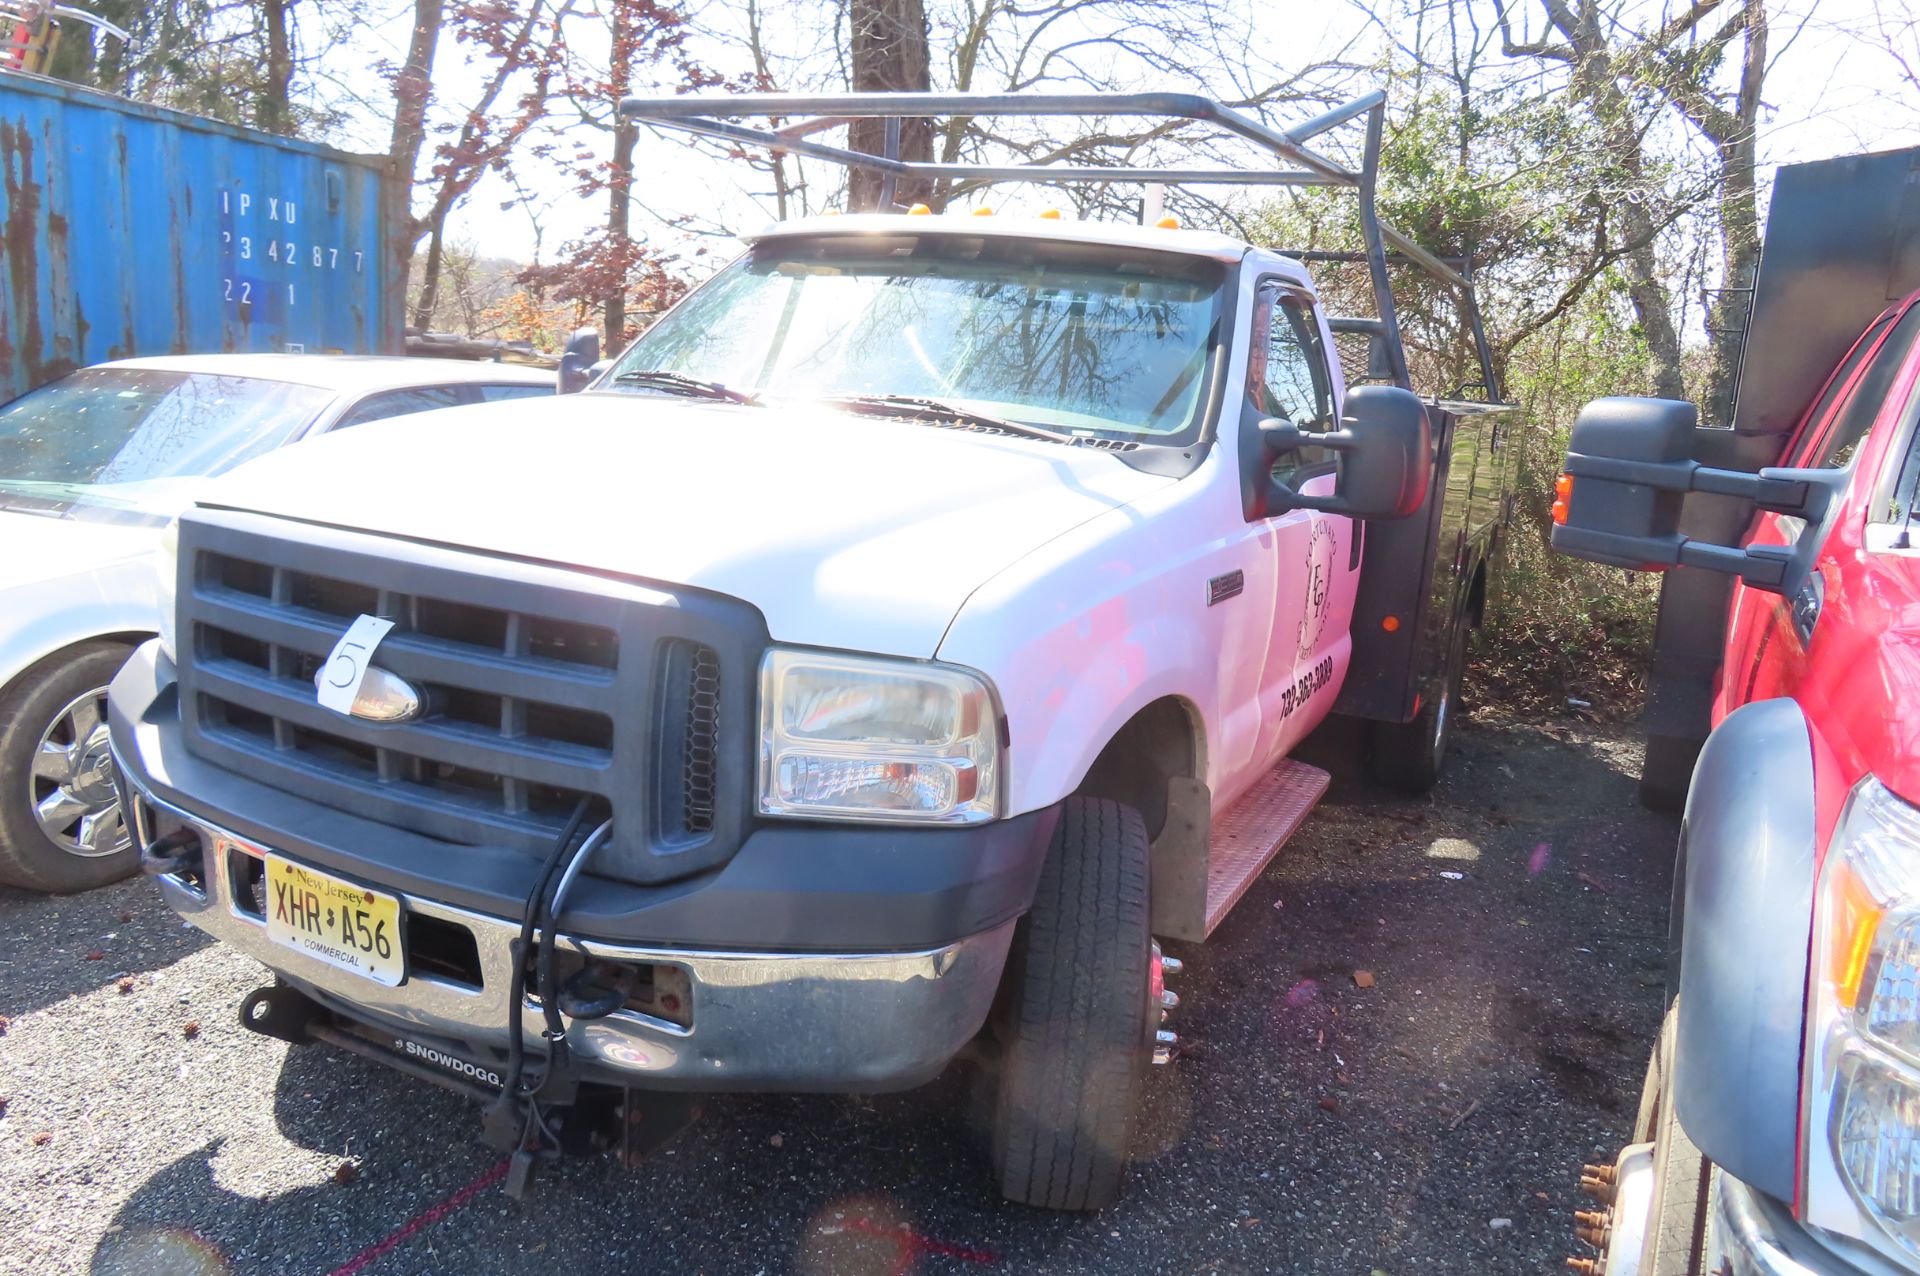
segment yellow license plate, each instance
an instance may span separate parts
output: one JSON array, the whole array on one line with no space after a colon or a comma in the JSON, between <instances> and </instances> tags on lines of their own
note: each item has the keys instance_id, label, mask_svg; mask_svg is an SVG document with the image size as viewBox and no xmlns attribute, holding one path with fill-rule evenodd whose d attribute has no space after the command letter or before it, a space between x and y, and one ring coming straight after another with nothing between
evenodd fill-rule
<instances>
[{"instance_id":1,"label":"yellow license plate","mask_svg":"<svg viewBox=\"0 0 1920 1276\"><path fill-rule=\"evenodd\" d=\"M353 972L390 987L402 983L405 970L398 899L269 854L265 862L267 933L272 940L320 961Z\"/></svg>"}]
</instances>

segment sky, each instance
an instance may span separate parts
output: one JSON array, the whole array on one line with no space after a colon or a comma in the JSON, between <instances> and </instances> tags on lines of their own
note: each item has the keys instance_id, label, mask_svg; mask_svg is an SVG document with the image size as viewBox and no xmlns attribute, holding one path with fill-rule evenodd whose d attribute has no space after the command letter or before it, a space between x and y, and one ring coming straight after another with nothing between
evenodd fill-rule
<instances>
[{"instance_id":1,"label":"sky","mask_svg":"<svg viewBox=\"0 0 1920 1276\"><path fill-rule=\"evenodd\" d=\"M1874 46L1880 13L1898 18L1909 0L1784 0L1775 6L1760 158L1764 170L1785 163L1920 144L1920 91L1904 81L1898 62ZM649 229L655 243L691 253L697 245L711 246L713 265L732 255L726 241L713 239L711 229L751 230L775 218L764 177L687 145L676 133L643 135L639 146L638 229ZM487 255L525 260L554 254L561 244L605 219L604 201L574 195L564 178L529 163L522 168L539 193L532 205L503 209L513 190L497 176L485 178L450 221L450 239L474 243ZM1258 8L1258 31L1284 31L1289 57L1305 64L1338 51L1361 60L1379 50L1378 29L1361 6L1269 0ZM724 72L741 69L741 51L727 39L738 22L739 5L709 0L694 24L714 33L695 49ZM832 34L774 27L767 43L798 61L819 59ZM334 140L355 149L384 150L386 122L365 111ZM438 89L450 102L478 77L443 43ZM381 56L397 60L407 31L401 20L372 33L372 55L356 62L365 67ZM605 151L605 135L576 125L555 138L568 150L574 145ZM367 70L353 86L367 102L384 108L383 88ZM705 238L674 230L655 218L690 217L710 231ZM993 202L1031 203L1046 198L1002 188ZM1644 12L1655 16L1663 7L1649 0ZM1190 84L1139 86L1188 88Z\"/></svg>"}]
</instances>

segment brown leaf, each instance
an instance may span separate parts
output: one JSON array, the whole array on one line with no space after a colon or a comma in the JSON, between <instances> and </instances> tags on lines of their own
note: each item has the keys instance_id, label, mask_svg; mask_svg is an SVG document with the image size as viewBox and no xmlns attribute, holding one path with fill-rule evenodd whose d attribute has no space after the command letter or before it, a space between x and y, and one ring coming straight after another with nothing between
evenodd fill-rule
<instances>
[{"instance_id":1,"label":"brown leaf","mask_svg":"<svg viewBox=\"0 0 1920 1276\"><path fill-rule=\"evenodd\" d=\"M183 1034L187 1040L191 1040L195 1038L199 1035L201 1026L198 1020L189 1020L183 1026Z\"/></svg>"},{"instance_id":2,"label":"brown leaf","mask_svg":"<svg viewBox=\"0 0 1920 1276\"><path fill-rule=\"evenodd\" d=\"M99 961L104 959L105 955L104 951L100 949L92 949L85 956L85 960L90 961Z\"/></svg>"},{"instance_id":3,"label":"brown leaf","mask_svg":"<svg viewBox=\"0 0 1920 1276\"><path fill-rule=\"evenodd\" d=\"M331 1176L336 1185L345 1186L354 1182L358 1174L358 1168L350 1161L341 1161Z\"/></svg>"},{"instance_id":4,"label":"brown leaf","mask_svg":"<svg viewBox=\"0 0 1920 1276\"><path fill-rule=\"evenodd\" d=\"M42 1130L36 1133L31 1138L31 1143L35 1146L44 1146L48 1144L52 1141L53 1136L51 1132Z\"/></svg>"},{"instance_id":5,"label":"brown leaf","mask_svg":"<svg viewBox=\"0 0 1920 1276\"><path fill-rule=\"evenodd\" d=\"M1319 1105L1322 1109L1331 1113L1339 1113L1339 1105L1337 1099L1332 1096L1324 1096L1319 1101Z\"/></svg>"},{"instance_id":6,"label":"brown leaf","mask_svg":"<svg viewBox=\"0 0 1920 1276\"><path fill-rule=\"evenodd\" d=\"M124 977L118 981L117 986L119 993L123 995L130 994L133 990L136 982L130 977Z\"/></svg>"},{"instance_id":7,"label":"brown leaf","mask_svg":"<svg viewBox=\"0 0 1920 1276\"><path fill-rule=\"evenodd\" d=\"M1375 977L1372 971L1366 970L1355 970L1353 974L1353 983L1362 989L1371 988L1375 985Z\"/></svg>"},{"instance_id":8,"label":"brown leaf","mask_svg":"<svg viewBox=\"0 0 1920 1276\"><path fill-rule=\"evenodd\" d=\"M119 922L123 924L132 922L134 915L131 910L124 910L118 914Z\"/></svg>"}]
</instances>

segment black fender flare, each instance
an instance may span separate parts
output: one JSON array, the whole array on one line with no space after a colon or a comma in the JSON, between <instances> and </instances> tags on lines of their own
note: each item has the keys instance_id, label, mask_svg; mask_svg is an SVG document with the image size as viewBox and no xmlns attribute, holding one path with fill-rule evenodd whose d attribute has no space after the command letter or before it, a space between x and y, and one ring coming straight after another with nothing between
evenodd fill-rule
<instances>
[{"instance_id":1,"label":"black fender flare","mask_svg":"<svg viewBox=\"0 0 1920 1276\"><path fill-rule=\"evenodd\" d=\"M1685 883L1674 1080L1678 1120L1695 1145L1726 1172L1776 1199L1793 1199L1806 983L1817 857L1813 733L1797 703L1786 698L1752 703L1729 715L1710 735L1695 767L1682 826Z\"/></svg>"}]
</instances>

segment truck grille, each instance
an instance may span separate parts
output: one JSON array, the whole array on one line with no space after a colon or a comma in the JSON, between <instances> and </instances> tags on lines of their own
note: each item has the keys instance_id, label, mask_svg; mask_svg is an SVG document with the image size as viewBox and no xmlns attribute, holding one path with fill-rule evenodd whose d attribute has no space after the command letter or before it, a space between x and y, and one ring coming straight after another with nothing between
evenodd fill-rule
<instances>
[{"instance_id":1,"label":"truck grille","mask_svg":"<svg viewBox=\"0 0 1920 1276\"><path fill-rule=\"evenodd\" d=\"M319 528L300 541L218 525L273 521L209 512L182 521L179 626L183 723L190 747L209 759L310 799L456 845L493 845L543 853L582 797L589 803L589 826L613 818L613 833L594 870L632 881L658 881L715 864L733 852L743 835L752 760L743 689L766 642L758 613L740 603ZM362 613L396 620L373 660L421 691L427 709L414 721L379 725L319 707L313 678L342 632Z\"/></svg>"}]
</instances>

